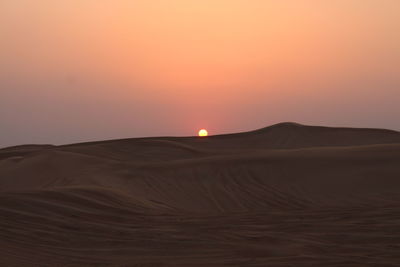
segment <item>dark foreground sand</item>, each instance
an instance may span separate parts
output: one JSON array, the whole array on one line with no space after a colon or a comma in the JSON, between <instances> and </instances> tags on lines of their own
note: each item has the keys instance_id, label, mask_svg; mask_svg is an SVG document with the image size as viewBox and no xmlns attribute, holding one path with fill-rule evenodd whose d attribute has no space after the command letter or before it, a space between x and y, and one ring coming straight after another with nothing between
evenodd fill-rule
<instances>
[{"instance_id":1,"label":"dark foreground sand","mask_svg":"<svg viewBox=\"0 0 400 267\"><path fill-rule=\"evenodd\" d=\"M284 123L247 133L201 138L194 137L180 138L173 137L117 140L61 146L20 146L0 150L0 266L241 266L400 266L400 132L384 130L312 127L289 123Z\"/></svg>"}]
</instances>

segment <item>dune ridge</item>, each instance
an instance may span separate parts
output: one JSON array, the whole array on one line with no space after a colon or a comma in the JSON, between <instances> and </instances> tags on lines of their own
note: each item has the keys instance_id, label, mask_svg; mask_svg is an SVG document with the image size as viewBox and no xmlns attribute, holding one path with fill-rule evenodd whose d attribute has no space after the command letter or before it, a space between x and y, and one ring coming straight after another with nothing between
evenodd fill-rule
<instances>
[{"instance_id":1,"label":"dune ridge","mask_svg":"<svg viewBox=\"0 0 400 267\"><path fill-rule=\"evenodd\" d=\"M400 151L400 132L381 129L363 129L308 126L292 123L282 123L251 132L206 137L163 137L111 140L58 146L44 145L20 146L0 149L0 266L295 266L398 266L400 262Z\"/></svg>"}]
</instances>

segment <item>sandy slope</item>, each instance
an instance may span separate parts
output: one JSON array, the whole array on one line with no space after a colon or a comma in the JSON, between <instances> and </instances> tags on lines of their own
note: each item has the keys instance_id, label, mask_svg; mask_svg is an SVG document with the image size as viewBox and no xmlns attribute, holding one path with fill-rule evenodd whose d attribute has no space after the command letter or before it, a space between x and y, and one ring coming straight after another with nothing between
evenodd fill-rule
<instances>
[{"instance_id":1,"label":"sandy slope","mask_svg":"<svg viewBox=\"0 0 400 267\"><path fill-rule=\"evenodd\" d=\"M400 133L388 130L314 127L290 123L282 123L252 132L203 138L187 137L140 138L76 144L63 146L33 145L0 149L0 266L400 266Z\"/></svg>"}]
</instances>

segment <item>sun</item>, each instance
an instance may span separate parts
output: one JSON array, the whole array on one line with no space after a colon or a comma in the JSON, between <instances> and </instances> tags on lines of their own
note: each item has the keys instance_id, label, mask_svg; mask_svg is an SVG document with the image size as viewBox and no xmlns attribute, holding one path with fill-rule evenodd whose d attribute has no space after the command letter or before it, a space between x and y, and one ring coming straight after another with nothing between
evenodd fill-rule
<instances>
[{"instance_id":1,"label":"sun","mask_svg":"<svg viewBox=\"0 0 400 267\"><path fill-rule=\"evenodd\" d=\"M198 136L203 137L208 136L208 131L205 129L201 129L200 131L199 129Z\"/></svg>"}]
</instances>

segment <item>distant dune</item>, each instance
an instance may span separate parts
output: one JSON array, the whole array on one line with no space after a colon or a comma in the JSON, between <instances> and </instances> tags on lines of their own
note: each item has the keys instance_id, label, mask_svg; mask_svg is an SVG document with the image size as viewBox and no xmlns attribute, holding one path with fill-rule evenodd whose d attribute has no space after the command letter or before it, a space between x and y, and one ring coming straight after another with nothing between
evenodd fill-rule
<instances>
[{"instance_id":1,"label":"distant dune","mask_svg":"<svg viewBox=\"0 0 400 267\"><path fill-rule=\"evenodd\" d=\"M251 132L205 137L170 137L125 139L57 146L45 145L28 145L0 149L0 266L332 266L400 266L400 132L378 129L335 128L303 125L292 123L282 123Z\"/></svg>"}]
</instances>

